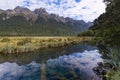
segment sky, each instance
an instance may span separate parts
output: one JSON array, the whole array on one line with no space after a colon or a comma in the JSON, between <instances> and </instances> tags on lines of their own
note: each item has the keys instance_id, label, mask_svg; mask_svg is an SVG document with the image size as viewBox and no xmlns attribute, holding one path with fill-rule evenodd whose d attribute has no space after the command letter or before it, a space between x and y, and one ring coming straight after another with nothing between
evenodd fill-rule
<instances>
[{"instance_id":1,"label":"sky","mask_svg":"<svg viewBox=\"0 0 120 80\"><path fill-rule=\"evenodd\" d=\"M41 7L46 9L46 11L50 13L54 13L61 16L66 17L70 17L77 20L83 20L87 22L90 21L92 21L98 17L103 13L105 12L106 5L103 2L103 0L0 0L0 9L6 10L7 9L13 9L17 6L19 6L26 7L32 10L33 10L37 8L41 8Z\"/></svg>"}]
</instances>

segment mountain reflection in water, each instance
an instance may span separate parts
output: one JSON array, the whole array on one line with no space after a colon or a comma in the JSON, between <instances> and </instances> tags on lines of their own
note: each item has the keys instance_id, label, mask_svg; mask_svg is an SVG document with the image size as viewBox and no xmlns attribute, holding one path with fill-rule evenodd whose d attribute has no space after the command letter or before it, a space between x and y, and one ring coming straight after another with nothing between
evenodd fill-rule
<instances>
[{"instance_id":1,"label":"mountain reflection in water","mask_svg":"<svg viewBox=\"0 0 120 80\"><path fill-rule=\"evenodd\" d=\"M60 50L54 51L48 50L45 54L42 50L43 53L40 52L40 54L37 53L35 56L38 56L36 60L36 57L34 59L30 57L28 57L34 60L29 61L29 63L18 64L15 60L14 62L15 59L11 60L11 62L8 58L8 61L5 61L0 64L0 80L99 80L99 78L95 75L93 71L92 72L93 67L97 66L97 63L102 61L101 54L100 56L99 52L96 47L94 47L87 45L78 45L74 46L71 46L67 48ZM54 53L60 54L56 56L56 57L51 55L55 55L54 54ZM46 59L42 60L43 59L43 55L47 57ZM50 53L52 53L49 57L46 55ZM23 63L21 62L20 62L16 59L19 63ZM20 55L16 56L19 57L19 56ZM42 59L41 57L42 55ZM38 61L39 60L41 61Z\"/></svg>"}]
</instances>

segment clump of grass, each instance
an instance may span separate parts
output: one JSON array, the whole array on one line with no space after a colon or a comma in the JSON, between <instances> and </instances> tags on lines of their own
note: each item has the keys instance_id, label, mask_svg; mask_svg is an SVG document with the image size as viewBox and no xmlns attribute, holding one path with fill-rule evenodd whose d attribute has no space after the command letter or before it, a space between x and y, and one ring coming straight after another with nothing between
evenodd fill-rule
<instances>
[{"instance_id":1,"label":"clump of grass","mask_svg":"<svg viewBox=\"0 0 120 80\"><path fill-rule=\"evenodd\" d=\"M111 74L111 79L109 80L120 80L120 68L119 66L119 71L118 69L115 73L114 71L112 75Z\"/></svg>"},{"instance_id":2,"label":"clump of grass","mask_svg":"<svg viewBox=\"0 0 120 80\"><path fill-rule=\"evenodd\" d=\"M8 38L4 38L0 41L3 42L9 42L12 41Z\"/></svg>"},{"instance_id":3,"label":"clump of grass","mask_svg":"<svg viewBox=\"0 0 120 80\"><path fill-rule=\"evenodd\" d=\"M108 70L107 69L108 79L106 80L120 80L120 49L117 45L116 47L108 48L106 53L103 55L106 56L105 60L104 65L112 65L107 68ZM111 69L108 69L109 68Z\"/></svg>"},{"instance_id":4,"label":"clump of grass","mask_svg":"<svg viewBox=\"0 0 120 80\"><path fill-rule=\"evenodd\" d=\"M116 68L116 71L113 71L113 74L111 76L111 80L120 80L120 48L119 47L115 47L115 48L110 49L110 54L112 54L108 56L111 58L113 64Z\"/></svg>"},{"instance_id":5,"label":"clump of grass","mask_svg":"<svg viewBox=\"0 0 120 80\"><path fill-rule=\"evenodd\" d=\"M115 68L118 68L120 63L120 51L119 47L115 47L111 48L108 48L108 52L106 54L107 58L109 59L112 64L112 66L113 64Z\"/></svg>"},{"instance_id":6,"label":"clump of grass","mask_svg":"<svg viewBox=\"0 0 120 80\"><path fill-rule=\"evenodd\" d=\"M4 45L1 47L1 48L0 52L5 53L15 53L16 51L15 52L16 49L15 48L16 46L8 44Z\"/></svg>"},{"instance_id":7,"label":"clump of grass","mask_svg":"<svg viewBox=\"0 0 120 80\"><path fill-rule=\"evenodd\" d=\"M31 38L24 38L20 40L17 42L18 47L19 46L22 46L26 44L27 43L31 43Z\"/></svg>"}]
</instances>

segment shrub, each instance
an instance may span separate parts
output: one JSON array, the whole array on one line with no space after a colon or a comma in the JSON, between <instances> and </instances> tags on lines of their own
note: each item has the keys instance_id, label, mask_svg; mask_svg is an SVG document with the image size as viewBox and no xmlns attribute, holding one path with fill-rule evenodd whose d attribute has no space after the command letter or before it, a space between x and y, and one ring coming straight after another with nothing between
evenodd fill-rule
<instances>
[{"instance_id":1,"label":"shrub","mask_svg":"<svg viewBox=\"0 0 120 80\"><path fill-rule=\"evenodd\" d=\"M91 30L87 30L89 31L82 32L77 35L78 36L94 36L94 32Z\"/></svg>"}]
</instances>

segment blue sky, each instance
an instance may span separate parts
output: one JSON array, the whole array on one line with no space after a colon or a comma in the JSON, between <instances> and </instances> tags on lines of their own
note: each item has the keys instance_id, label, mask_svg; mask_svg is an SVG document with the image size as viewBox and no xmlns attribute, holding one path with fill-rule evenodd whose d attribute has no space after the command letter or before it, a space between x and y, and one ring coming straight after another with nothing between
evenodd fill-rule
<instances>
[{"instance_id":1,"label":"blue sky","mask_svg":"<svg viewBox=\"0 0 120 80\"><path fill-rule=\"evenodd\" d=\"M85 22L92 21L95 19L101 14L105 12L105 7L106 7L104 3L103 4L103 0L0 0L0 9L5 9L3 10L9 9L13 9L17 6L19 6L26 7L32 10L37 9L35 8L39 8L41 7L46 9L49 13L53 13L57 14L61 16L68 17L70 17L74 19L81 20L81 19L87 21Z\"/></svg>"}]
</instances>

